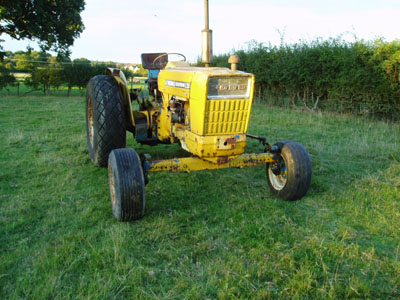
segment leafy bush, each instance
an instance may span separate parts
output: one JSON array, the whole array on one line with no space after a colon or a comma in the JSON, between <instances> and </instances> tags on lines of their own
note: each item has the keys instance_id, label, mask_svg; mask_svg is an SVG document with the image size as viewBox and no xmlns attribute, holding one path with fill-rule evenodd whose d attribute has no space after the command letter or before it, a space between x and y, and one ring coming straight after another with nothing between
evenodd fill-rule
<instances>
[{"instance_id":1,"label":"leafy bush","mask_svg":"<svg viewBox=\"0 0 400 300\"><path fill-rule=\"evenodd\" d=\"M400 76L399 72L400 60L400 41L395 41L388 43L380 39L373 42L358 41L351 43L345 41L340 38L332 38L328 40L317 39L311 42L301 41L292 45L273 46L251 41L245 50L234 51L240 58L239 69L253 73L256 77L256 96L263 101L275 105L303 105L312 111L318 109L325 109L395 119L400 119ZM214 66L228 66L227 61L230 54L224 54L214 57Z\"/></svg>"}]
</instances>

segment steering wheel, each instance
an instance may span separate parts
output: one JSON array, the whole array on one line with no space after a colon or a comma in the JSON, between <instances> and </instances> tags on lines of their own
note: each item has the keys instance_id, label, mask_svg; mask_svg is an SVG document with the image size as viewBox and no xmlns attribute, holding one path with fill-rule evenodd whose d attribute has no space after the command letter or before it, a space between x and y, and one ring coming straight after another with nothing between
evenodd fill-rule
<instances>
[{"instance_id":1,"label":"steering wheel","mask_svg":"<svg viewBox=\"0 0 400 300\"><path fill-rule=\"evenodd\" d=\"M155 64L157 60L158 60L163 57L170 55L177 55L182 57L182 61L184 62L186 61L186 57L183 54L179 53L166 53L162 54L158 56L153 60L153 64Z\"/></svg>"}]
</instances>

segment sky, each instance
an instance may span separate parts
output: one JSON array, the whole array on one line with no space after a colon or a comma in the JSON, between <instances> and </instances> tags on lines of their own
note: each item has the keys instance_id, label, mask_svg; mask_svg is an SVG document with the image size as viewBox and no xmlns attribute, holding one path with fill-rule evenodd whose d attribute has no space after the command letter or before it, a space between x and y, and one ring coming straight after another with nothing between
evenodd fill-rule
<instances>
[{"instance_id":1,"label":"sky","mask_svg":"<svg viewBox=\"0 0 400 300\"><path fill-rule=\"evenodd\" d=\"M290 44L303 40L309 41L319 38L327 39L340 36L349 41L354 41L355 36L359 39L371 40L381 37L388 41L400 39L400 0L287 0L283 1L271 0L209 0L210 20L210 27L213 31L213 53L219 54L230 52L234 49L247 48L248 43L253 40L262 43L280 44L282 40ZM86 0L85 10L81 13L85 29L70 49L72 59L83 57L92 60L126 63L140 63L140 54L147 52L176 52L184 54L192 63L201 55L201 30L205 28L204 13L204 0L198 0ZM4 49L12 51L25 50L28 45L38 50L35 42L13 40L2 35Z\"/></svg>"}]
</instances>

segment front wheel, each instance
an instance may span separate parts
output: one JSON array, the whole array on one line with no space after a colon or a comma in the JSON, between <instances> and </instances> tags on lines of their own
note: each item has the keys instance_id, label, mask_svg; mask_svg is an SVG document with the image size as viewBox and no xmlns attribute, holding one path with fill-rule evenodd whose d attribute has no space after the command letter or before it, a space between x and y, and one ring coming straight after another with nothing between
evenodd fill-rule
<instances>
[{"instance_id":1,"label":"front wheel","mask_svg":"<svg viewBox=\"0 0 400 300\"><path fill-rule=\"evenodd\" d=\"M143 217L145 209L145 181L141 164L138 154L132 148L127 148L123 149L115 149L110 153L108 161L109 181L112 210L116 219L120 221L132 221L137 220Z\"/></svg>"},{"instance_id":2,"label":"front wheel","mask_svg":"<svg viewBox=\"0 0 400 300\"><path fill-rule=\"evenodd\" d=\"M310 158L305 148L300 143L289 141L280 146L282 152L275 154L278 156L276 162L267 164L267 177L269 186L273 194L287 201L293 201L302 198L308 191L311 181L311 176L312 172Z\"/></svg>"}]
</instances>

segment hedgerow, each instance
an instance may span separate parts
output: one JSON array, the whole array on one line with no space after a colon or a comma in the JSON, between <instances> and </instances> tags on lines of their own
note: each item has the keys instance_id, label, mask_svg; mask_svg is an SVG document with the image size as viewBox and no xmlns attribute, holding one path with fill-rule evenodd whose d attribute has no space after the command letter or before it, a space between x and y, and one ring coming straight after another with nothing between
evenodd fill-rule
<instances>
[{"instance_id":1,"label":"hedgerow","mask_svg":"<svg viewBox=\"0 0 400 300\"><path fill-rule=\"evenodd\" d=\"M347 42L340 38L332 38L328 40L317 39L310 42L302 41L289 45L274 46L253 41L248 44L248 48L236 51L232 51L240 57L239 69L256 74L256 97L261 101L275 105L299 105L307 107L311 111L322 109L392 119L400 119L400 77L399 73L400 59L400 41L386 42L384 40ZM231 52L214 57L214 66L228 66L227 60Z\"/></svg>"}]
</instances>

